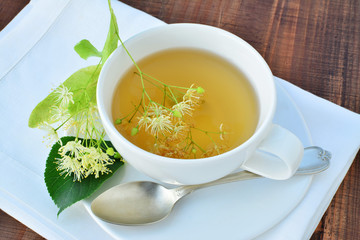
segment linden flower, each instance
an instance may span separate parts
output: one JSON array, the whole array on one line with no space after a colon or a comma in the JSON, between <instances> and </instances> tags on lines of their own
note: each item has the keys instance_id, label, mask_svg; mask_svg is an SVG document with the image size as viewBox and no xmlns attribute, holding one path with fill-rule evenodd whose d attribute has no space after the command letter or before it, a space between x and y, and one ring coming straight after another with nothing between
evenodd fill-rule
<instances>
[{"instance_id":1,"label":"linden flower","mask_svg":"<svg viewBox=\"0 0 360 240\"><path fill-rule=\"evenodd\" d=\"M176 147L169 146L165 144L159 144L155 146L154 147L154 153L158 154L159 155L171 158L184 158L182 159L188 158L187 155L187 154L183 149Z\"/></svg>"},{"instance_id":2,"label":"linden flower","mask_svg":"<svg viewBox=\"0 0 360 240\"><path fill-rule=\"evenodd\" d=\"M69 113L67 108L56 106L52 106L50 110L52 115L51 120L55 122L58 121L65 121L69 119L70 117L70 113Z\"/></svg>"},{"instance_id":3,"label":"linden flower","mask_svg":"<svg viewBox=\"0 0 360 240\"><path fill-rule=\"evenodd\" d=\"M149 107L148 112L148 116L152 117L153 116L157 117L162 115L166 113L166 110L160 106L154 103Z\"/></svg>"},{"instance_id":4,"label":"linden flower","mask_svg":"<svg viewBox=\"0 0 360 240\"><path fill-rule=\"evenodd\" d=\"M111 164L114 162L113 161L109 156L99 149L93 148L95 147L91 147L86 149L88 154L85 154L82 158L82 165L85 170L86 168L86 172L85 177L90 176L88 175L94 174L96 179L97 178L98 178L100 173L102 174L112 172L106 166Z\"/></svg>"},{"instance_id":5,"label":"linden flower","mask_svg":"<svg viewBox=\"0 0 360 240\"><path fill-rule=\"evenodd\" d=\"M103 127L99 114L98 109L96 105L91 105L88 110L89 111L85 112L82 124L82 132L84 132L90 135L93 135L93 132L96 132L101 134L105 133L105 129Z\"/></svg>"},{"instance_id":6,"label":"linden flower","mask_svg":"<svg viewBox=\"0 0 360 240\"><path fill-rule=\"evenodd\" d=\"M173 138L182 138L186 133L188 129L188 128L185 123L181 121L182 122L177 122L173 130Z\"/></svg>"},{"instance_id":7,"label":"linden flower","mask_svg":"<svg viewBox=\"0 0 360 240\"><path fill-rule=\"evenodd\" d=\"M198 89L200 88L193 88L193 85L191 85L191 86L184 95L183 97L183 101L186 102L186 100L191 107L199 105L201 101L201 96L204 91L199 91Z\"/></svg>"},{"instance_id":8,"label":"linden flower","mask_svg":"<svg viewBox=\"0 0 360 240\"><path fill-rule=\"evenodd\" d=\"M88 171L87 176L91 174L94 174L96 179L97 178L100 176L100 172L102 174L106 173L106 174L111 172L111 170L109 170L106 166L106 165L101 162L99 162L95 164L91 166L91 167Z\"/></svg>"},{"instance_id":9,"label":"linden flower","mask_svg":"<svg viewBox=\"0 0 360 240\"><path fill-rule=\"evenodd\" d=\"M88 127L89 124L90 126L87 115L84 110L83 112L78 113L77 115L73 117L72 126L77 132L85 134Z\"/></svg>"},{"instance_id":10,"label":"linden flower","mask_svg":"<svg viewBox=\"0 0 360 240\"><path fill-rule=\"evenodd\" d=\"M111 172L111 170L106 167L111 164L115 161L110 158L108 154L104 153L100 148L90 147L86 147L82 145L80 140L76 141L70 141L60 148L59 151L61 158L57 158L57 163L58 165L57 169L60 173L62 175L66 173L65 177L71 175L69 174L74 174L74 181L81 181L82 178L85 178L92 174L97 178L102 174Z\"/></svg>"},{"instance_id":11,"label":"linden flower","mask_svg":"<svg viewBox=\"0 0 360 240\"><path fill-rule=\"evenodd\" d=\"M192 103L188 100L185 100L187 101L183 101L178 103L174 105L173 104L172 110L180 112L182 116L186 115L186 114L190 116L192 116L192 113L194 109L192 108L190 104Z\"/></svg>"},{"instance_id":12,"label":"linden flower","mask_svg":"<svg viewBox=\"0 0 360 240\"><path fill-rule=\"evenodd\" d=\"M53 92L55 93L57 98L57 102L60 102L60 107L67 107L71 101L71 103L74 103L73 98L73 94L67 87L62 84Z\"/></svg>"},{"instance_id":13,"label":"linden flower","mask_svg":"<svg viewBox=\"0 0 360 240\"><path fill-rule=\"evenodd\" d=\"M223 123L221 123L219 128L220 132L220 135L219 136L221 140L224 140L224 133L225 133L223 129Z\"/></svg>"},{"instance_id":14,"label":"linden flower","mask_svg":"<svg viewBox=\"0 0 360 240\"><path fill-rule=\"evenodd\" d=\"M150 123L151 123L152 119L146 115L142 115L144 116L138 117L139 121L138 120L139 129L143 128L141 127L147 128Z\"/></svg>"},{"instance_id":15,"label":"linden flower","mask_svg":"<svg viewBox=\"0 0 360 240\"><path fill-rule=\"evenodd\" d=\"M150 124L148 125L146 130L152 129L150 131L152 135L157 136L158 136L159 133L171 132L171 131L173 128L172 123L170 119L170 116L166 115L160 115L160 116L153 118L152 119Z\"/></svg>"},{"instance_id":16,"label":"linden flower","mask_svg":"<svg viewBox=\"0 0 360 240\"><path fill-rule=\"evenodd\" d=\"M106 165L113 163L114 160L111 159L108 154L107 154L100 149L96 149L96 150L98 153L98 155L97 160ZM93 149L95 149L94 147Z\"/></svg>"},{"instance_id":17,"label":"linden flower","mask_svg":"<svg viewBox=\"0 0 360 240\"><path fill-rule=\"evenodd\" d=\"M92 121L91 121L94 128L96 128L100 133L101 131L105 132L105 131L101 122L101 121L97 106L96 104L89 106L89 110L88 114Z\"/></svg>"},{"instance_id":18,"label":"linden flower","mask_svg":"<svg viewBox=\"0 0 360 240\"><path fill-rule=\"evenodd\" d=\"M89 169L94 163L94 159L98 158L98 153L95 149L94 147L89 147L91 148L87 148L87 154L84 154L81 159L81 164L84 169Z\"/></svg>"},{"instance_id":19,"label":"linden flower","mask_svg":"<svg viewBox=\"0 0 360 240\"><path fill-rule=\"evenodd\" d=\"M72 172L74 175L74 180L81 181L82 177L83 179L84 172L83 174L83 169L80 162L77 158L71 157L67 155L66 155L59 159L57 159L57 163L58 165L57 170L60 171L60 175L66 174L65 175L65 177L69 176Z\"/></svg>"},{"instance_id":20,"label":"linden flower","mask_svg":"<svg viewBox=\"0 0 360 240\"><path fill-rule=\"evenodd\" d=\"M76 141L70 141L65 144L67 145L62 146L59 150L59 154L63 156L66 154L70 154L71 156L75 156L75 158L79 158L85 154L85 150L86 148L81 144L80 140Z\"/></svg>"},{"instance_id":21,"label":"linden flower","mask_svg":"<svg viewBox=\"0 0 360 240\"><path fill-rule=\"evenodd\" d=\"M207 157L211 156L218 155L225 152L228 148L225 144L221 144L219 145L215 144L211 146L210 146L207 148L206 152L203 153L203 157Z\"/></svg>"},{"instance_id":22,"label":"linden flower","mask_svg":"<svg viewBox=\"0 0 360 240\"><path fill-rule=\"evenodd\" d=\"M73 117L71 125L77 132L85 135L91 135L92 131L96 129L97 132L105 132L105 131L101 123L101 122L96 105L91 105L89 108L84 111L80 112L80 113Z\"/></svg>"},{"instance_id":23,"label":"linden flower","mask_svg":"<svg viewBox=\"0 0 360 240\"><path fill-rule=\"evenodd\" d=\"M46 122L43 122L39 127L39 129L43 130L47 132L47 135L44 137L51 142L55 141L59 141L60 139L57 132L51 125Z\"/></svg>"}]
</instances>

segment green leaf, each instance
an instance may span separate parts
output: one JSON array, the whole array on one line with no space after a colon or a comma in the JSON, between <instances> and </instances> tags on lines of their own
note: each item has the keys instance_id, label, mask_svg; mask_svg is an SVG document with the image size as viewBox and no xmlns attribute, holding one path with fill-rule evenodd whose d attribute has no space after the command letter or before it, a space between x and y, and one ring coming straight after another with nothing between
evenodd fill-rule
<instances>
[{"instance_id":1,"label":"green leaf","mask_svg":"<svg viewBox=\"0 0 360 240\"><path fill-rule=\"evenodd\" d=\"M47 189L52 199L59 209L58 215L65 209L75 203L90 196L93 193L108 179L124 164L122 160L116 159L115 162L108 168L113 172L106 174L102 175L101 174L99 178L95 178L95 176L91 175L84 179L80 182L76 181L74 183L72 175L66 177L60 175L56 168L57 168L56 159L61 157L58 152L58 151L61 146L59 143L53 145L48 158L46 162L46 167L44 175ZM64 146L68 141L74 141L76 137L64 137L61 140ZM107 147L113 147L110 141L106 141ZM113 159L115 157L110 157Z\"/></svg>"},{"instance_id":2,"label":"green leaf","mask_svg":"<svg viewBox=\"0 0 360 240\"><path fill-rule=\"evenodd\" d=\"M96 104L96 87L98 78L101 68L99 65L95 65L80 69L69 77L63 84L66 87L73 93L73 98L74 104L70 103L68 109L71 115L75 114L79 111L89 106L89 104ZM31 114L29 119L28 126L32 128L39 127L44 121L50 124L53 123L52 118L51 107L55 106L59 106L59 102L57 101L57 97L55 93L56 89L51 93L34 108Z\"/></svg>"},{"instance_id":3,"label":"green leaf","mask_svg":"<svg viewBox=\"0 0 360 240\"><path fill-rule=\"evenodd\" d=\"M110 0L108 0L109 8L111 16L109 29L106 41L103 48L102 53L102 64L105 63L105 62L112 52L117 48L118 44L118 29L117 20L115 15L111 6Z\"/></svg>"},{"instance_id":4,"label":"green leaf","mask_svg":"<svg viewBox=\"0 0 360 240\"><path fill-rule=\"evenodd\" d=\"M90 57L93 56L98 57L102 57L102 55L88 40L84 39L75 45L74 50L78 53L80 57L86 60Z\"/></svg>"}]
</instances>

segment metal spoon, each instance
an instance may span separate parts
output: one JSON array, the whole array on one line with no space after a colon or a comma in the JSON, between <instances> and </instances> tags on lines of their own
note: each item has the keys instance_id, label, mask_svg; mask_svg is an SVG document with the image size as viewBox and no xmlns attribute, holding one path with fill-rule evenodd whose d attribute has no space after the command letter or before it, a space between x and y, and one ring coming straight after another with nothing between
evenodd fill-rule
<instances>
[{"instance_id":1,"label":"metal spoon","mask_svg":"<svg viewBox=\"0 0 360 240\"><path fill-rule=\"evenodd\" d=\"M262 176L246 171L234 173L212 182L196 185L190 185L169 189L157 183L147 181L131 182L126 183L115 186L101 194L92 202L91 207L93 213L100 218L108 222L125 225L139 225L153 223L163 219L168 216L176 202L183 197L197 189L211 186L226 183L242 180L261 178ZM296 175L316 174L325 170L329 167L331 156L329 152L317 147L305 148L304 156L301 165L295 174Z\"/></svg>"}]
</instances>

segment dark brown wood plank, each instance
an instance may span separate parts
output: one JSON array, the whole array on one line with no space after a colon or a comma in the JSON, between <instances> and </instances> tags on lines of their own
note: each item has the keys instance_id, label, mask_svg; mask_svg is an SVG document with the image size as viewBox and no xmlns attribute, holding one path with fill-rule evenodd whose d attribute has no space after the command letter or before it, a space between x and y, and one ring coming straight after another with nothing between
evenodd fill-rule
<instances>
[{"instance_id":1,"label":"dark brown wood plank","mask_svg":"<svg viewBox=\"0 0 360 240\"><path fill-rule=\"evenodd\" d=\"M0 3L0 30L2 30L18 13L19 12L28 4L30 0L1 0Z\"/></svg>"},{"instance_id":2,"label":"dark brown wood plank","mask_svg":"<svg viewBox=\"0 0 360 240\"><path fill-rule=\"evenodd\" d=\"M45 239L36 233L19 222L2 211L0 211L0 240L40 240Z\"/></svg>"},{"instance_id":3,"label":"dark brown wood plank","mask_svg":"<svg viewBox=\"0 0 360 240\"><path fill-rule=\"evenodd\" d=\"M255 47L265 59L276 76L283 78L304 89L355 112L360 113L360 1L354 0L331 1L325 0L236 0L232 1L210 0L186 0L182 1L170 0L154 0L150 1L124 0L123 2L148 13L168 23L183 22L190 22L201 23L219 27L229 31L241 37ZM358 155L311 239L316 240L349 239L358 239L360 234L360 165ZM26 238L27 232L33 232L4 213L0 211L0 239L37 239L34 237ZM28 1L18 0L0 0L0 30L4 27Z\"/></svg>"}]
</instances>

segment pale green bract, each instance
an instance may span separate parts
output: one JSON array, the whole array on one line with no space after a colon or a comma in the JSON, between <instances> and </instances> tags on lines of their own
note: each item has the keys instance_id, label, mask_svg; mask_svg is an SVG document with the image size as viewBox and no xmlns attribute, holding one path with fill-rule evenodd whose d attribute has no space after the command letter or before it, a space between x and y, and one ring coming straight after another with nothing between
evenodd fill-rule
<instances>
[{"instance_id":1,"label":"pale green bract","mask_svg":"<svg viewBox=\"0 0 360 240\"><path fill-rule=\"evenodd\" d=\"M29 127L45 130L48 134L45 138L56 142L53 146L46 163L44 176L47 189L53 201L59 208L58 214L74 203L89 196L123 164L123 160L119 153L115 152L111 142L104 140L105 134L99 119L96 103L96 90L98 79L102 66L110 55L118 47L118 29L116 19L109 0L108 2L111 17L108 35L102 51L98 51L88 40L81 40L74 48L81 58L86 59L90 57L100 57L99 64L83 68L75 72L55 89L33 109L28 122ZM73 132L75 136L59 138L58 132L61 128L65 132Z\"/></svg>"},{"instance_id":2,"label":"pale green bract","mask_svg":"<svg viewBox=\"0 0 360 240\"><path fill-rule=\"evenodd\" d=\"M90 57L92 56L97 57L102 57L102 53L97 50L87 39L84 39L75 45L74 50L78 53L80 57L86 60Z\"/></svg>"},{"instance_id":3,"label":"pale green bract","mask_svg":"<svg viewBox=\"0 0 360 240\"><path fill-rule=\"evenodd\" d=\"M79 111L96 104L96 87L99 74L102 66L110 55L118 46L118 27L115 15L109 1L109 7L111 16L108 34L101 54L88 40L82 40L75 46L75 50L82 58L86 58L90 56L94 56L101 57L101 61L98 65L86 67L79 70L72 75L62 84L74 94L73 97L74 104L69 105L68 110L71 116L76 115ZM45 122L53 125L54 121L53 113L50 109L55 106L59 106L55 91L62 86L61 85L51 93L35 107L30 116L28 124L31 128L39 127Z\"/></svg>"},{"instance_id":4,"label":"pale green bract","mask_svg":"<svg viewBox=\"0 0 360 240\"><path fill-rule=\"evenodd\" d=\"M115 49L117 48L119 40L118 35L118 26L115 14L114 13L110 3L110 0L108 0L111 17L109 29L107 37L102 53L102 58L101 63L104 64L106 60Z\"/></svg>"},{"instance_id":5,"label":"pale green bract","mask_svg":"<svg viewBox=\"0 0 360 240\"><path fill-rule=\"evenodd\" d=\"M86 108L90 105L96 104L96 86L98 78L100 71L101 67L96 65L80 69L69 77L62 85L69 89L73 94L73 104L69 104L68 109L70 116L74 115L80 110ZM42 123L47 122L48 124L52 124L56 122L56 118L54 118L54 112L50 109L55 106L59 106L60 104L57 100L56 90L62 86L59 86L35 107L30 116L28 124L30 128L35 128L41 126Z\"/></svg>"}]
</instances>

